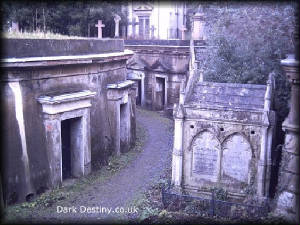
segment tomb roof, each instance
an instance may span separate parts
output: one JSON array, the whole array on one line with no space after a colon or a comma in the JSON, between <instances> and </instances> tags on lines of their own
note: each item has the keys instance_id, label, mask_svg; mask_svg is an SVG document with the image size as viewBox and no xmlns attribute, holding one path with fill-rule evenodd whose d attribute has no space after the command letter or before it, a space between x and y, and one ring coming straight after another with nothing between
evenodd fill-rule
<instances>
[{"instance_id":1,"label":"tomb roof","mask_svg":"<svg viewBox=\"0 0 300 225\"><path fill-rule=\"evenodd\" d=\"M187 100L186 103L190 105L197 105L198 107L211 108L233 109L248 110L259 110L259 111L264 109L264 98L266 90L266 85L247 84L227 83L201 82L195 83L195 85L190 96Z\"/></svg>"}]
</instances>

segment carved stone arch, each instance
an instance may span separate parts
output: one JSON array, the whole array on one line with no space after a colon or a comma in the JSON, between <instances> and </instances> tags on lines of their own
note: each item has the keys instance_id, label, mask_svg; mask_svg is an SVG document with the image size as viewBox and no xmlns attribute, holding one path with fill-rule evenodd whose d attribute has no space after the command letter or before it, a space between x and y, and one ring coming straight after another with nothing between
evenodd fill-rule
<instances>
[{"instance_id":1,"label":"carved stone arch","mask_svg":"<svg viewBox=\"0 0 300 225\"><path fill-rule=\"evenodd\" d=\"M239 132L234 132L225 138L221 145L222 150L221 171L221 180L226 182L230 184L245 183L245 184L249 183L250 176L251 172L251 168L250 167L252 163L254 155L252 148L250 143L245 135Z\"/></svg>"},{"instance_id":2,"label":"carved stone arch","mask_svg":"<svg viewBox=\"0 0 300 225\"><path fill-rule=\"evenodd\" d=\"M253 146L250 140L250 138L246 133L237 131L233 131L235 132L232 132L227 135L225 135L227 136L222 139L224 140L220 140L221 144L222 147L223 145L223 143L229 138L234 135L240 134L239 135L243 136L243 138L247 141L251 148L252 156L252 157L256 158L255 148Z\"/></svg>"},{"instance_id":3,"label":"carved stone arch","mask_svg":"<svg viewBox=\"0 0 300 225\"><path fill-rule=\"evenodd\" d=\"M207 129L204 129L194 136L191 142L190 148L192 153L191 168L191 175L198 178L207 180L213 182L218 182L220 178L220 172L221 150L221 146L220 142L217 138L212 132Z\"/></svg>"}]
</instances>

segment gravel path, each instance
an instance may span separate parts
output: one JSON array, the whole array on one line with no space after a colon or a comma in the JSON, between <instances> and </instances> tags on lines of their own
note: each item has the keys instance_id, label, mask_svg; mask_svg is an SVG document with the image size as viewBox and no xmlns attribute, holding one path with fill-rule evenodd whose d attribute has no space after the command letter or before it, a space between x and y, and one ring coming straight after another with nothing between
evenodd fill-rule
<instances>
[{"instance_id":1,"label":"gravel path","mask_svg":"<svg viewBox=\"0 0 300 225\"><path fill-rule=\"evenodd\" d=\"M81 222L85 221L94 222L103 222L116 219L122 220L128 218L129 214L107 213L98 213L101 207L105 207L113 210L117 207L123 207L127 211L127 205L141 193L147 190L151 185L159 180L165 168L170 167L171 159L171 153L173 137L172 122L171 120L161 116L159 112L154 112L141 109L137 109L137 122L146 129L147 136L144 145L143 150L137 157L137 159L132 162L105 182L100 184L96 183L81 191L79 195L72 199L67 199L60 203L60 206L64 206L68 207L75 206L76 210L66 213L56 213L57 205L54 205L39 216L41 218L32 218L33 221L37 220L41 222L44 221L57 223L66 222ZM80 212L80 209L88 209L84 207L99 207L99 208L94 208L92 213ZM134 211L134 208L128 209Z\"/></svg>"}]
</instances>

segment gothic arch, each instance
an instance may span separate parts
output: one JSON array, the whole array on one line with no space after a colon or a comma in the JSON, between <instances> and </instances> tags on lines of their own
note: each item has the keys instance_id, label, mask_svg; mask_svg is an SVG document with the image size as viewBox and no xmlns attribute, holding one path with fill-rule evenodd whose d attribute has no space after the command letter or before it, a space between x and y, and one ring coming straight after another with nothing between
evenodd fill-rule
<instances>
[{"instance_id":1,"label":"gothic arch","mask_svg":"<svg viewBox=\"0 0 300 225\"><path fill-rule=\"evenodd\" d=\"M191 142L191 146L190 147L192 155L191 166L191 170L192 176L196 176L212 182L218 182L220 173L219 174L220 169L221 155L221 143L211 131L205 129L200 132L195 136Z\"/></svg>"},{"instance_id":2,"label":"gothic arch","mask_svg":"<svg viewBox=\"0 0 300 225\"><path fill-rule=\"evenodd\" d=\"M221 170L221 180L229 180L235 183L237 182L248 183L249 179L250 169L251 162L254 155L251 145L247 138L243 134L238 132L234 132L226 137L221 144L222 151Z\"/></svg>"}]
</instances>

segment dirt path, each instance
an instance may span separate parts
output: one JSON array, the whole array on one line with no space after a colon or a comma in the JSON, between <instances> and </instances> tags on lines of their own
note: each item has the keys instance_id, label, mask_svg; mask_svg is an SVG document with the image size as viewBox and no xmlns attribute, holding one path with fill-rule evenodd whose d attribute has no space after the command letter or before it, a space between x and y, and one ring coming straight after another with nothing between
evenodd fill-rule
<instances>
[{"instance_id":1,"label":"dirt path","mask_svg":"<svg viewBox=\"0 0 300 225\"><path fill-rule=\"evenodd\" d=\"M158 113L140 109L137 109L137 122L146 129L147 135L144 145L143 151L137 157L134 161L103 183L97 183L90 186L82 191L75 198L63 200L44 211L39 213L38 217L33 216L30 221L44 221L57 223L66 222L73 222L94 221L101 222L114 219L126 219L129 214L111 213L99 213L101 206L115 211L117 207L124 207L124 210L128 210L127 205L141 193L148 189L153 183L158 181L165 168L170 167L171 159L171 153L173 133L172 128L172 121L162 116ZM70 207L74 206L76 210L72 210L68 213L57 213L57 206ZM82 212L88 207L93 207L92 213ZM135 208L129 208L133 213Z\"/></svg>"}]
</instances>

